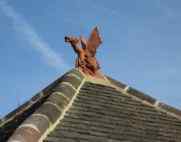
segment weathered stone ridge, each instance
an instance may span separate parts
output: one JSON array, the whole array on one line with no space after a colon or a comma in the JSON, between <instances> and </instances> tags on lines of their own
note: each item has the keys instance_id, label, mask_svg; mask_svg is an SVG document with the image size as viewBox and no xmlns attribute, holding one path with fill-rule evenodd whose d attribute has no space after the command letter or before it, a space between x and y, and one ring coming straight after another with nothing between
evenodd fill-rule
<instances>
[{"instance_id":1,"label":"weathered stone ridge","mask_svg":"<svg viewBox=\"0 0 181 142\"><path fill-rule=\"evenodd\" d=\"M35 142L39 140L42 135L48 130L51 125L55 123L55 121L59 118L63 111L66 106L70 101L75 93L76 90L79 86L84 77L77 69L74 69L69 72L68 72L60 78L43 90L38 95L34 96L31 100L24 104L19 108L6 116L3 124L1 124L0 130L1 138L0 136L0 141L7 141L7 140L11 135L14 132L13 136L11 137L9 141ZM13 131L16 130L15 132Z\"/></svg>"}]
</instances>

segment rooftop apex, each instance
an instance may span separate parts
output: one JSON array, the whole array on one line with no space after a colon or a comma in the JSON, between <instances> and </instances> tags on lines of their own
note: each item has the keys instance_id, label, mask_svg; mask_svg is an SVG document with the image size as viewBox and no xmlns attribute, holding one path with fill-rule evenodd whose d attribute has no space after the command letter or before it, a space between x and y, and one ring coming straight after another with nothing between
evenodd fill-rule
<instances>
[{"instance_id":1,"label":"rooftop apex","mask_svg":"<svg viewBox=\"0 0 181 142\"><path fill-rule=\"evenodd\" d=\"M47 142L64 141L68 141L75 142L76 140L101 142L110 141L118 142L123 140L128 141L156 142L160 141L169 142L173 141L176 142L180 142L181 136L181 111L158 101L154 98L107 76L102 79L92 77L86 75L77 69L73 69L65 74L40 92L27 102L5 117L3 123L0 124L0 141L5 142L8 138L10 142L18 141L21 142L34 142L43 141Z\"/></svg>"}]
</instances>

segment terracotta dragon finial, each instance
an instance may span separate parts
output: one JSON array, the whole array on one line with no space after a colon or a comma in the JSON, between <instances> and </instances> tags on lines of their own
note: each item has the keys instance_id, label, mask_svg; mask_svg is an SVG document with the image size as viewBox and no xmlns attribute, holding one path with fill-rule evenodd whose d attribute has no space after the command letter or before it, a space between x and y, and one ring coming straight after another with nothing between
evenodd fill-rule
<instances>
[{"instance_id":1,"label":"terracotta dragon finial","mask_svg":"<svg viewBox=\"0 0 181 142\"><path fill-rule=\"evenodd\" d=\"M80 37L68 36L65 37L65 42L66 42L70 43L76 53L77 53L78 57L77 57L75 65L76 67L87 75L90 75L94 77L96 76L100 76L100 71L99 73L100 66L96 58L96 53L97 49L102 42L102 40L99 34L98 28L96 26L92 31L90 36L89 39L87 39L81 36Z\"/></svg>"}]
</instances>

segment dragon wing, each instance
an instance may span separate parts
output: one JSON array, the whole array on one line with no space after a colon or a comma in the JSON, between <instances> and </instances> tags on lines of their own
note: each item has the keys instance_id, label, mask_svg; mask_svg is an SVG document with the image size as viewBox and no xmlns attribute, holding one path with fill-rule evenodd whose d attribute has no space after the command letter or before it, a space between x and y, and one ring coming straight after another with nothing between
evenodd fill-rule
<instances>
[{"instance_id":1,"label":"dragon wing","mask_svg":"<svg viewBox=\"0 0 181 142\"><path fill-rule=\"evenodd\" d=\"M88 40L88 44L87 42L88 46L87 47L89 52L93 55L91 56L95 56L96 52L97 49L102 42L102 40L99 34L98 28L96 26L92 31L90 36Z\"/></svg>"}]
</instances>

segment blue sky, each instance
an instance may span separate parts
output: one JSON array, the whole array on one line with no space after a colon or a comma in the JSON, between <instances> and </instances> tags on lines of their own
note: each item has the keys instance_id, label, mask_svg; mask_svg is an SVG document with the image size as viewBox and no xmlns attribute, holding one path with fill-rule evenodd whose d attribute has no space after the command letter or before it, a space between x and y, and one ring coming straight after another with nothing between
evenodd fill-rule
<instances>
[{"instance_id":1,"label":"blue sky","mask_svg":"<svg viewBox=\"0 0 181 142\"><path fill-rule=\"evenodd\" d=\"M117 1L93 0L78 0L74 1L68 0L52 0L54 1L36 0L27 1L19 0L0 0L0 66L0 118L11 111L38 92L64 73L74 66L75 55L70 47L64 43L64 35L83 35L88 36L91 30L95 25L99 26L103 39L103 43L99 49L97 57L101 64L102 70L104 73L147 93L161 101L181 109L181 96L180 92L181 82L181 46L181 1L177 0L121 0Z\"/></svg>"}]
</instances>

